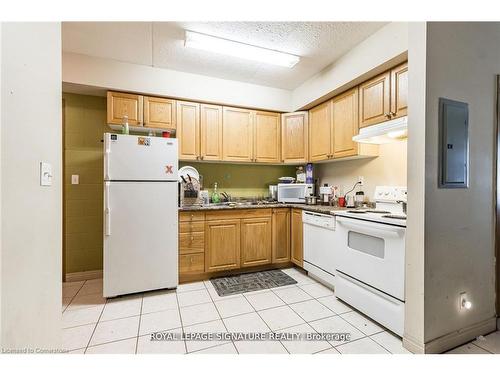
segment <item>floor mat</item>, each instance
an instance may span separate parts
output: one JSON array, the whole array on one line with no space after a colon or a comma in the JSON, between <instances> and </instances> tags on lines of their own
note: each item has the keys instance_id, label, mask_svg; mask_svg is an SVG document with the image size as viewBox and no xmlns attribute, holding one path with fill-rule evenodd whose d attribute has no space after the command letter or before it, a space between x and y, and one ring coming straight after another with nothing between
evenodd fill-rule
<instances>
[{"instance_id":1,"label":"floor mat","mask_svg":"<svg viewBox=\"0 0 500 375\"><path fill-rule=\"evenodd\" d=\"M298 282L285 273L280 270L276 269L273 270L249 273L219 278L211 279L212 284L217 292L219 296L227 296L231 295L283 286L295 284Z\"/></svg>"}]
</instances>

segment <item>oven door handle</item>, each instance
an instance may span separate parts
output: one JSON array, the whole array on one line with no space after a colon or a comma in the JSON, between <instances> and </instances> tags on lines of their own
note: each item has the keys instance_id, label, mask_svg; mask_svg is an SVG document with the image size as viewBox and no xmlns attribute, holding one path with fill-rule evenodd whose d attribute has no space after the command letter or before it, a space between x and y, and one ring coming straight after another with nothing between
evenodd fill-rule
<instances>
[{"instance_id":1,"label":"oven door handle","mask_svg":"<svg viewBox=\"0 0 500 375\"><path fill-rule=\"evenodd\" d=\"M347 228L355 230L361 233L366 232L383 235L402 236L405 232L405 228L384 224L376 223L368 221L362 220L364 221L342 217L337 216L336 220L338 224Z\"/></svg>"}]
</instances>

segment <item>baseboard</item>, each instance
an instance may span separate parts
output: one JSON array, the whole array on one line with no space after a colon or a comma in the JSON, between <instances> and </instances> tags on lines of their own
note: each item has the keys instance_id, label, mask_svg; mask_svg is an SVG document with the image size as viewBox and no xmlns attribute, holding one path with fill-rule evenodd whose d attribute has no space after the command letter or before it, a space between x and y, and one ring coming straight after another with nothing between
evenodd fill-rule
<instances>
[{"instance_id":1,"label":"baseboard","mask_svg":"<svg viewBox=\"0 0 500 375\"><path fill-rule=\"evenodd\" d=\"M403 346L414 353L436 354L444 352L466 343L476 338L481 335L485 335L494 331L497 329L497 317L493 317L486 320L472 325L454 332L442 336L424 344L418 343L410 338L406 337L403 338Z\"/></svg>"},{"instance_id":2,"label":"baseboard","mask_svg":"<svg viewBox=\"0 0 500 375\"><path fill-rule=\"evenodd\" d=\"M103 277L103 270L94 270L90 271L87 271L70 273L66 273L65 277L65 281L67 282L82 281L94 279L98 279Z\"/></svg>"}]
</instances>

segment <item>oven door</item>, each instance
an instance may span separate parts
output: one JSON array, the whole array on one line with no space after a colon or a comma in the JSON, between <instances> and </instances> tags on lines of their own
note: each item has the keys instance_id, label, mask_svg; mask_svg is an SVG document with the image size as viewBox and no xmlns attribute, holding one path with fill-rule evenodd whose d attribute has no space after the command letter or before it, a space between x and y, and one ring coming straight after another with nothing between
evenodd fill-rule
<instances>
[{"instance_id":1,"label":"oven door","mask_svg":"<svg viewBox=\"0 0 500 375\"><path fill-rule=\"evenodd\" d=\"M341 272L372 287L388 294L404 302L405 236L405 228L397 226L337 216L336 221L339 241L337 269Z\"/></svg>"}]
</instances>

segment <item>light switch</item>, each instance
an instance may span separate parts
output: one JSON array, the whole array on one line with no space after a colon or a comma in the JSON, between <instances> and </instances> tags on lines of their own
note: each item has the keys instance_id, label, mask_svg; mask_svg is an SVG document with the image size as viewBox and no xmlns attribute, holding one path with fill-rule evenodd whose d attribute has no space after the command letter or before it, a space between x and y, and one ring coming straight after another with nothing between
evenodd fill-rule
<instances>
[{"instance_id":1,"label":"light switch","mask_svg":"<svg viewBox=\"0 0 500 375\"><path fill-rule=\"evenodd\" d=\"M75 184L75 185L79 184L79 175L71 175L71 184Z\"/></svg>"},{"instance_id":2,"label":"light switch","mask_svg":"<svg viewBox=\"0 0 500 375\"><path fill-rule=\"evenodd\" d=\"M51 164L43 162L40 162L40 185L43 186L51 186L52 184L52 168Z\"/></svg>"}]
</instances>

